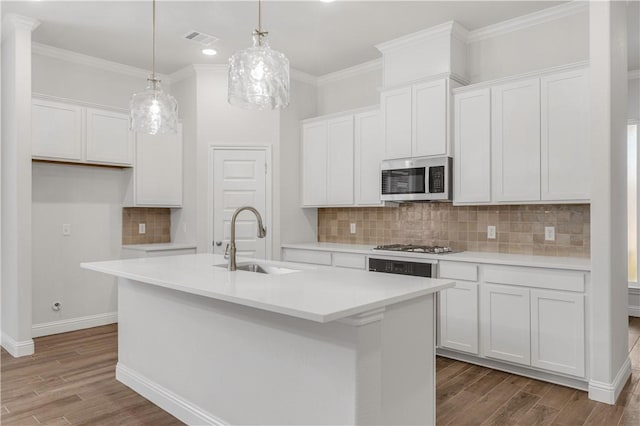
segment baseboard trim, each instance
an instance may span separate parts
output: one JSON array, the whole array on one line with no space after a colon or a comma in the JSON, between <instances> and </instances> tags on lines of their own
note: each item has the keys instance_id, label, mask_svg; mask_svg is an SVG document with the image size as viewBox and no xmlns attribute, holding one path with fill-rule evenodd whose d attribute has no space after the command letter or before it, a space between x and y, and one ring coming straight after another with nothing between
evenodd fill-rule
<instances>
[{"instance_id":1,"label":"baseboard trim","mask_svg":"<svg viewBox=\"0 0 640 426\"><path fill-rule=\"evenodd\" d=\"M1 346L10 354L15 358L32 355L34 352L34 343L33 339L22 341L17 341L3 332L1 334Z\"/></svg>"},{"instance_id":2,"label":"baseboard trim","mask_svg":"<svg viewBox=\"0 0 640 426\"><path fill-rule=\"evenodd\" d=\"M196 425L206 425L223 426L229 424L214 416L167 389L143 376L119 362L116 368L116 379L172 415L187 424Z\"/></svg>"},{"instance_id":3,"label":"baseboard trim","mask_svg":"<svg viewBox=\"0 0 640 426\"><path fill-rule=\"evenodd\" d=\"M589 399L608 404L613 405L616 401L627 381L631 375L632 369L630 359L627 357L621 368L619 370L614 379L613 383L608 383L591 380L589 383Z\"/></svg>"},{"instance_id":4,"label":"baseboard trim","mask_svg":"<svg viewBox=\"0 0 640 426\"><path fill-rule=\"evenodd\" d=\"M117 322L117 312L109 312L107 313L87 316L45 323L35 324L32 327L32 337L38 337L45 336L73 331L105 325L115 323Z\"/></svg>"},{"instance_id":5,"label":"baseboard trim","mask_svg":"<svg viewBox=\"0 0 640 426\"><path fill-rule=\"evenodd\" d=\"M535 370L531 368L518 366L501 362L502 361L493 360L485 358L480 358L474 355L462 353L442 348L437 348L436 355L489 368L534 379L556 384L584 391L588 390L588 382L585 380L567 377L561 375Z\"/></svg>"}]
</instances>

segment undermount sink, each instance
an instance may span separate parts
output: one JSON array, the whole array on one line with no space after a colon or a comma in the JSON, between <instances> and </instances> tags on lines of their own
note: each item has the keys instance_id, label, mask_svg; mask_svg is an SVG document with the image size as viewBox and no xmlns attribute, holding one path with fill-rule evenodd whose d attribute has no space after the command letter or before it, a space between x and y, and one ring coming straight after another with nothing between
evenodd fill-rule
<instances>
[{"instance_id":1,"label":"undermount sink","mask_svg":"<svg viewBox=\"0 0 640 426\"><path fill-rule=\"evenodd\" d=\"M237 270L266 274L278 274L276 275L298 272L298 270L291 269L282 267L278 267L269 265L253 263L238 263L237 266ZM220 264L214 266L218 267L227 268L228 264Z\"/></svg>"}]
</instances>

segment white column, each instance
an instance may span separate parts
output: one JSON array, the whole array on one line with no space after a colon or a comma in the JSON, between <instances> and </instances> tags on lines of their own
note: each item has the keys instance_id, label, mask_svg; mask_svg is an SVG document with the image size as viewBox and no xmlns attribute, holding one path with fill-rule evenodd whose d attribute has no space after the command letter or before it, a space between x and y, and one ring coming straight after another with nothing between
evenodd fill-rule
<instances>
[{"instance_id":1,"label":"white column","mask_svg":"<svg viewBox=\"0 0 640 426\"><path fill-rule=\"evenodd\" d=\"M31 162L31 33L40 23L30 18L16 15L7 15L2 22L2 132L1 155L2 178L1 221L2 245L2 283L1 288L2 310L2 346L14 356L23 356L32 354L34 349L31 334L32 319L31 314L31 205L32 201Z\"/></svg>"},{"instance_id":2,"label":"white column","mask_svg":"<svg viewBox=\"0 0 640 426\"><path fill-rule=\"evenodd\" d=\"M626 165L627 50L626 1L592 1L590 5L590 67L591 105L590 136L592 152L591 231L592 280L590 302L590 371L589 398L602 402L613 404L631 372L627 344L627 274Z\"/></svg>"}]
</instances>

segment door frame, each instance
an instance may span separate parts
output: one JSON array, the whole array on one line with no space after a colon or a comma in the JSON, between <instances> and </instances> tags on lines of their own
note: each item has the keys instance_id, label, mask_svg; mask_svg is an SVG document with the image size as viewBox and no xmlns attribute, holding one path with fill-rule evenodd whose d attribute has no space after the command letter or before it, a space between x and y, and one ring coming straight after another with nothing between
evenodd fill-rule
<instances>
[{"instance_id":1,"label":"door frame","mask_svg":"<svg viewBox=\"0 0 640 426\"><path fill-rule=\"evenodd\" d=\"M266 185L265 192L265 216L262 221L267 228L267 234L265 240L265 256L267 260L272 259L273 229L272 186L273 186L272 169L272 146L267 144L261 145L246 145L224 144L209 144L208 151L208 181L207 185L208 189L207 195L208 199L207 205L208 207L207 234L209 237L208 252L213 254L214 234L214 198L213 194L214 188L214 157L215 151L231 150L240 151L245 151L249 150L256 151L263 151L265 154L266 168L265 181Z\"/></svg>"}]
</instances>

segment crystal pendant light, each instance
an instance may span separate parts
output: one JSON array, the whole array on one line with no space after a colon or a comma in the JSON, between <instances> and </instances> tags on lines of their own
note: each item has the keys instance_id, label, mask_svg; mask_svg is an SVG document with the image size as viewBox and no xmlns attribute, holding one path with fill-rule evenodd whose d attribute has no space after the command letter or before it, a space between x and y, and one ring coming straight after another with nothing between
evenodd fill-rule
<instances>
[{"instance_id":1,"label":"crystal pendant light","mask_svg":"<svg viewBox=\"0 0 640 426\"><path fill-rule=\"evenodd\" d=\"M270 48L267 38L268 32L262 31L261 22L261 0L258 0L258 28L253 33L253 46L237 52L229 59L228 92L228 103L247 109L263 109L285 108L289 103L290 75L289 62L285 55Z\"/></svg>"},{"instance_id":2,"label":"crystal pendant light","mask_svg":"<svg viewBox=\"0 0 640 426\"><path fill-rule=\"evenodd\" d=\"M152 30L153 36L152 73L148 79L148 83L145 91L134 94L131 99L130 104L130 124L131 130L152 135L159 134L176 133L177 129L177 102L174 97L162 90L161 81L157 78L155 70L156 34L156 0L153 0L153 19Z\"/></svg>"}]
</instances>

